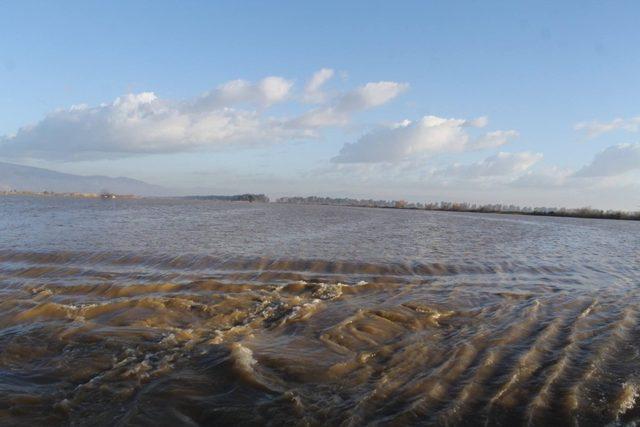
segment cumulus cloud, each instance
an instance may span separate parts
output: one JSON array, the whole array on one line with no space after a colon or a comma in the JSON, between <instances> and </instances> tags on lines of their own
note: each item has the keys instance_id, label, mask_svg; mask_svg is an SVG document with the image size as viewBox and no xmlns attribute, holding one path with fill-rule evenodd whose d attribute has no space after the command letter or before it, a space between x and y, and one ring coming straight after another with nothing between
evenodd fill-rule
<instances>
[{"instance_id":1,"label":"cumulus cloud","mask_svg":"<svg viewBox=\"0 0 640 427\"><path fill-rule=\"evenodd\" d=\"M477 139L472 139L466 128L476 128L485 126L487 122L485 117L472 120L426 116L419 120L414 122L406 120L392 127L373 130L362 137L354 143L346 143L338 155L331 160L340 163L360 163L395 162L407 160L418 156L431 155L449 152L455 152L499 146L507 143L509 139L518 135L515 131L498 131L489 133Z\"/></svg>"},{"instance_id":2,"label":"cumulus cloud","mask_svg":"<svg viewBox=\"0 0 640 427\"><path fill-rule=\"evenodd\" d=\"M292 81L276 76L269 76L256 83L252 83L241 79L229 81L196 99L193 103L194 109L205 110L214 108L229 107L244 103L253 104L263 106L268 106L286 100L293 85Z\"/></svg>"},{"instance_id":3,"label":"cumulus cloud","mask_svg":"<svg viewBox=\"0 0 640 427\"><path fill-rule=\"evenodd\" d=\"M635 170L640 170L640 142L633 144L620 144L611 146L596 154L592 162L588 164L576 172L575 176L580 177L599 177L614 176Z\"/></svg>"},{"instance_id":4,"label":"cumulus cloud","mask_svg":"<svg viewBox=\"0 0 640 427\"><path fill-rule=\"evenodd\" d=\"M488 124L488 117L484 116L482 116L477 118L465 121L465 126L475 127L479 128L483 128L487 126Z\"/></svg>"},{"instance_id":5,"label":"cumulus cloud","mask_svg":"<svg viewBox=\"0 0 640 427\"><path fill-rule=\"evenodd\" d=\"M305 86L305 90L304 97L305 101L312 103L321 103L325 101L325 95L322 91L322 87L326 82L332 78L334 74L334 70L327 68L322 68L313 74L311 78Z\"/></svg>"},{"instance_id":6,"label":"cumulus cloud","mask_svg":"<svg viewBox=\"0 0 640 427\"><path fill-rule=\"evenodd\" d=\"M543 158L542 153L524 152L514 153L500 152L497 154L486 158L478 162L467 164L456 164L434 171L433 175L449 178L474 178L504 176L513 176L522 173L526 171Z\"/></svg>"},{"instance_id":7,"label":"cumulus cloud","mask_svg":"<svg viewBox=\"0 0 640 427\"><path fill-rule=\"evenodd\" d=\"M637 132L640 127L640 116L639 116L628 119L618 118L608 122L590 121L577 123L574 127L575 131L583 131L588 138L594 138L606 133L618 130L624 130L630 132Z\"/></svg>"},{"instance_id":8,"label":"cumulus cloud","mask_svg":"<svg viewBox=\"0 0 640 427\"><path fill-rule=\"evenodd\" d=\"M352 111L359 111L379 106L384 104L396 97L406 89L408 85L404 83L400 83L389 81L382 81L374 83L368 83L348 93L341 98L336 108L339 111L351 112Z\"/></svg>"},{"instance_id":9,"label":"cumulus cloud","mask_svg":"<svg viewBox=\"0 0 640 427\"><path fill-rule=\"evenodd\" d=\"M278 121L261 118L258 113L224 108L193 112L189 106L164 101L151 92L131 94L120 97L111 103L93 107L82 106L53 112L35 125L21 128L15 135L2 138L2 155L11 155L44 158L73 159L111 157L135 153L177 152L204 146L221 146L237 143L252 143L263 140L272 140L300 136L284 129Z\"/></svg>"},{"instance_id":10,"label":"cumulus cloud","mask_svg":"<svg viewBox=\"0 0 640 427\"><path fill-rule=\"evenodd\" d=\"M304 120L299 119L306 116L276 117L267 115L274 104L293 101L301 98L292 94L293 82L282 77L270 76L253 83L243 80L230 81L201 96L180 101L162 99L152 92L129 94L119 97L112 102L96 106L78 105L52 112L35 124L20 128L15 134L0 136L0 148L3 156L67 160L76 160L123 157L139 153L167 153L194 150L213 150L226 147L251 146L282 141L316 138L321 127L348 123L352 113L384 104L402 91L407 85L391 82L369 83L337 97L335 101L325 113L316 111ZM333 73L330 69L322 69L313 76L306 87L306 93L318 95L323 85Z\"/></svg>"},{"instance_id":11,"label":"cumulus cloud","mask_svg":"<svg viewBox=\"0 0 640 427\"><path fill-rule=\"evenodd\" d=\"M380 106L394 99L408 88L408 84L388 81L383 81L379 82L372 82L360 87L341 96L331 105L313 110L290 122L290 126L296 128L313 128L344 125L349 121L352 114Z\"/></svg>"},{"instance_id":12,"label":"cumulus cloud","mask_svg":"<svg viewBox=\"0 0 640 427\"><path fill-rule=\"evenodd\" d=\"M499 147L506 144L511 140L519 136L518 132L514 130L499 130L495 131L489 132L477 139L476 146L479 148L492 148Z\"/></svg>"}]
</instances>

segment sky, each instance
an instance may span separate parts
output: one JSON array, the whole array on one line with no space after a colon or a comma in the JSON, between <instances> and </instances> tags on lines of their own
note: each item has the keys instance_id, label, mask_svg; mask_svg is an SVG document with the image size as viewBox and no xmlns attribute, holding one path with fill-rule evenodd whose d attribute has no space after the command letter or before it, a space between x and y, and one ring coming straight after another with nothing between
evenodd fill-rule
<instances>
[{"instance_id":1,"label":"sky","mask_svg":"<svg viewBox=\"0 0 640 427\"><path fill-rule=\"evenodd\" d=\"M181 193L265 193L271 196L300 195L486 203L640 210L640 3L633 1L451 1L352 2L246 1L82 1L0 2L0 160L84 175L128 176L170 188Z\"/></svg>"}]
</instances>

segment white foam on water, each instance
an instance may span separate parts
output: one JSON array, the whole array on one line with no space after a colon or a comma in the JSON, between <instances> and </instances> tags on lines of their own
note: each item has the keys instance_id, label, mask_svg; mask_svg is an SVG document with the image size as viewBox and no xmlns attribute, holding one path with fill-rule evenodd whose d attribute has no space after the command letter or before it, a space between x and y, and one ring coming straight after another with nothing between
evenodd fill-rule
<instances>
[{"instance_id":1,"label":"white foam on water","mask_svg":"<svg viewBox=\"0 0 640 427\"><path fill-rule=\"evenodd\" d=\"M254 375L254 367L257 363L253 356L253 351L239 343L233 343L231 346L231 355L233 360L234 368L239 371L245 374L250 375Z\"/></svg>"},{"instance_id":2,"label":"white foam on water","mask_svg":"<svg viewBox=\"0 0 640 427\"><path fill-rule=\"evenodd\" d=\"M628 381L622 384L622 390L618 401L617 408L618 406L617 416L619 417L623 415L627 412L635 407L637 398L640 394L640 392L638 384L634 382L628 382Z\"/></svg>"}]
</instances>

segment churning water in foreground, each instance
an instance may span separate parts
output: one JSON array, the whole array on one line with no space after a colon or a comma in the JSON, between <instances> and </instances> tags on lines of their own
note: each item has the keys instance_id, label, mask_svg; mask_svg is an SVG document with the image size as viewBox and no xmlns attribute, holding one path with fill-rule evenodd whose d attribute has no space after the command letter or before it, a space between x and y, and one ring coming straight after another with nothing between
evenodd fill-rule
<instances>
[{"instance_id":1,"label":"churning water in foreground","mask_svg":"<svg viewBox=\"0 0 640 427\"><path fill-rule=\"evenodd\" d=\"M6 197L0 199L0 425L244 425L248 424L335 425L498 425L531 424L592 425L633 423L640 419L640 223L634 222L332 207L166 200L81 200L50 198Z\"/></svg>"}]
</instances>

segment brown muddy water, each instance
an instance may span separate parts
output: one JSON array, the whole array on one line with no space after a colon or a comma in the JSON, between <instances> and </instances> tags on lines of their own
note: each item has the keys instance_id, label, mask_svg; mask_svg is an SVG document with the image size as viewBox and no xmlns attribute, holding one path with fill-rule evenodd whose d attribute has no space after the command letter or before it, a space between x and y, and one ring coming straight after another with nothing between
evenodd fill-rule
<instances>
[{"instance_id":1,"label":"brown muddy water","mask_svg":"<svg viewBox=\"0 0 640 427\"><path fill-rule=\"evenodd\" d=\"M0 426L115 425L168 426L227 425L626 425L640 420L640 223L634 222L335 207L164 200L81 200L54 198L5 197L0 199Z\"/></svg>"}]
</instances>

